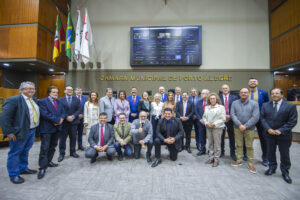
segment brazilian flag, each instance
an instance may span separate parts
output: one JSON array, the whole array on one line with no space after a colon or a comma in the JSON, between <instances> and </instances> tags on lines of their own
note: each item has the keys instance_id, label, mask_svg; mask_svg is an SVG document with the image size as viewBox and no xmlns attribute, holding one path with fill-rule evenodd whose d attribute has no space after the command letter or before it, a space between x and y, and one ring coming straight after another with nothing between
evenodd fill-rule
<instances>
[{"instance_id":1,"label":"brazilian flag","mask_svg":"<svg viewBox=\"0 0 300 200\"><path fill-rule=\"evenodd\" d=\"M71 16L71 12L69 8L68 13L67 30L66 44L65 46L66 54L69 60L71 61L71 54L72 56L71 49L71 42L72 44L75 40L75 33L73 24Z\"/></svg>"}]
</instances>

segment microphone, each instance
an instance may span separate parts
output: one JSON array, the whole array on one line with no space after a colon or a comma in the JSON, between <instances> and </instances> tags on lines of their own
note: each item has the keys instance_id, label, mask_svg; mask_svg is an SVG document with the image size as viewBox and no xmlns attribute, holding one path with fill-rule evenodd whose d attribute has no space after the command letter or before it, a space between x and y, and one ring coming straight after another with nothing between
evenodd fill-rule
<instances>
[{"instance_id":1,"label":"microphone","mask_svg":"<svg viewBox=\"0 0 300 200\"><path fill-rule=\"evenodd\" d=\"M144 123L143 121L141 124L143 129Z\"/></svg>"}]
</instances>

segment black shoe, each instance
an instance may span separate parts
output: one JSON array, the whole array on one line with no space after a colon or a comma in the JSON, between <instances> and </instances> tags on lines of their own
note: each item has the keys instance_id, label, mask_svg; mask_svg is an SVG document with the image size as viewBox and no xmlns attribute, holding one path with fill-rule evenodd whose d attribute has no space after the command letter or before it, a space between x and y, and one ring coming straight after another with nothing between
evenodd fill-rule
<instances>
[{"instance_id":1,"label":"black shoe","mask_svg":"<svg viewBox=\"0 0 300 200\"><path fill-rule=\"evenodd\" d=\"M157 159L152 163L151 167L157 167L160 163L161 165L162 160L161 162L161 159Z\"/></svg>"},{"instance_id":2,"label":"black shoe","mask_svg":"<svg viewBox=\"0 0 300 200\"><path fill-rule=\"evenodd\" d=\"M290 178L288 174L282 174L284 181L285 181L290 184L292 183L292 179Z\"/></svg>"},{"instance_id":3,"label":"black shoe","mask_svg":"<svg viewBox=\"0 0 300 200\"><path fill-rule=\"evenodd\" d=\"M224 157L224 152L221 152L220 157Z\"/></svg>"},{"instance_id":4,"label":"black shoe","mask_svg":"<svg viewBox=\"0 0 300 200\"><path fill-rule=\"evenodd\" d=\"M94 158L91 158L90 163L92 163L96 162L96 157L92 157Z\"/></svg>"},{"instance_id":5,"label":"black shoe","mask_svg":"<svg viewBox=\"0 0 300 200\"><path fill-rule=\"evenodd\" d=\"M205 155L205 152L199 151L197 154L197 156Z\"/></svg>"},{"instance_id":6,"label":"black shoe","mask_svg":"<svg viewBox=\"0 0 300 200\"><path fill-rule=\"evenodd\" d=\"M269 168L269 169L265 171L265 175L269 176L275 173L276 171L276 169L273 169Z\"/></svg>"},{"instance_id":7,"label":"black shoe","mask_svg":"<svg viewBox=\"0 0 300 200\"><path fill-rule=\"evenodd\" d=\"M59 165L55 163L54 164L51 160L51 162L49 162L48 167L57 167Z\"/></svg>"},{"instance_id":8,"label":"black shoe","mask_svg":"<svg viewBox=\"0 0 300 200\"><path fill-rule=\"evenodd\" d=\"M112 161L112 156L108 156L107 154L107 159L110 161Z\"/></svg>"},{"instance_id":9,"label":"black shoe","mask_svg":"<svg viewBox=\"0 0 300 200\"><path fill-rule=\"evenodd\" d=\"M79 158L80 156L75 152L73 153L71 153L70 156L75 158Z\"/></svg>"},{"instance_id":10,"label":"black shoe","mask_svg":"<svg viewBox=\"0 0 300 200\"><path fill-rule=\"evenodd\" d=\"M40 169L40 170L37 176L38 179L42 179L45 175L46 171L45 169Z\"/></svg>"},{"instance_id":11,"label":"black shoe","mask_svg":"<svg viewBox=\"0 0 300 200\"><path fill-rule=\"evenodd\" d=\"M232 157L233 161L237 161L237 158L235 154L231 154L231 159Z\"/></svg>"},{"instance_id":12,"label":"black shoe","mask_svg":"<svg viewBox=\"0 0 300 200\"><path fill-rule=\"evenodd\" d=\"M78 147L78 150L84 151L85 149L85 148L81 146L82 147Z\"/></svg>"},{"instance_id":13,"label":"black shoe","mask_svg":"<svg viewBox=\"0 0 300 200\"><path fill-rule=\"evenodd\" d=\"M147 162L150 163L152 162L151 157L150 155L146 155Z\"/></svg>"},{"instance_id":14,"label":"black shoe","mask_svg":"<svg viewBox=\"0 0 300 200\"><path fill-rule=\"evenodd\" d=\"M202 151L201 150L200 146L197 146L198 151Z\"/></svg>"},{"instance_id":15,"label":"black shoe","mask_svg":"<svg viewBox=\"0 0 300 200\"><path fill-rule=\"evenodd\" d=\"M120 161L123 161L123 155L121 153L118 157L119 162Z\"/></svg>"},{"instance_id":16,"label":"black shoe","mask_svg":"<svg viewBox=\"0 0 300 200\"><path fill-rule=\"evenodd\" d=\"M64 159L64 155L60 154L62 155L59 155L58 160L58 162L60 162Z\"/></svg>"},{"instance_id":17,"label":"black shoe","mask_svg":"<svg viewBox=\"0 0 300 200\"><path fill-rule=\"evenodd\" d=\"M186 151L189 153L192 153L191 149L189 148L191 147L186 147Z\"/></svg>"},{"instance_id":18,"label":"black shoe","mask_svg":"<svg viewBox=\"0 0 300 200\"><path fill-rule=\"evenodd\" d=\"M38 172L35 170L28 169L24 171L19 174L35 174Z\"/></svg>"},{"instance_id":19,"label":"black shoe","mask_svg":"<svg viewBox=\"0 0 300 200\"><path fill-rule=\"evenodd\" d=\"M25 181L22 177L18 176L14 176L16 177L10 178L10 181L15 184L20 184L25 182Z\"/></svg>"}]
</instances>

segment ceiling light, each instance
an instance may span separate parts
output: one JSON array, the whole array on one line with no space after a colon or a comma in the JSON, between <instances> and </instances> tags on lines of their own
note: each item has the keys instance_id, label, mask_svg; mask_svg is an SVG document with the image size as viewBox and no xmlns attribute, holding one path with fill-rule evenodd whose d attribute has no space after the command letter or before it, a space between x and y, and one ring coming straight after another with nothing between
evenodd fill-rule
<instances>
[{"instance_id":1,"label":"ceiling light","mask_svg":"<svg viewBox=\"0 0 300 200\"><path fill-rule=\"evenodd\" d=\"M52 72L56 71L52 68L49 68L50 73L51 72Z\"/></svg>"},{"instance_id":2,"label":"ceiling light","mask_svg":"<svg viewBox=\"0 0 300 200\"><path fill-rule=\"evenodd\" d=\"M294 70L293 66L292 68L288 68L288 71L294 71Z\"/></svg>"},{"instance_id":3,"label":"ceiling light","mask_svg":"<svg viewBox=\"0 0 300 200\"><path fill-rule=\"evenodd\" d=\"M11 65L8 63L3 63L3 66L8 67Z\"/></svg>"}]
</instances>

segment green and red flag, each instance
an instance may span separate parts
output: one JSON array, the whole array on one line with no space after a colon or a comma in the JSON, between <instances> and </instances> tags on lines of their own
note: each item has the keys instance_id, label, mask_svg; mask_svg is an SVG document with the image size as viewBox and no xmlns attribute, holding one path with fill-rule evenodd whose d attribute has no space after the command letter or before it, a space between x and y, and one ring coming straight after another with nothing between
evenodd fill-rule
<instances>
[{"instance_id":1,"label":"green and red flag","mask_svg":"<svg viewBox=\"0 0 300 200\"><path fill-rule=\"evenodd\" d=\"M54 42L53 57L53 62L55 62L57 57L58 57L62 50L62 46L65 42L65 40L66 36L65 31L61 23L60 17L59 16L59 12L57 15L56 25L56 29Z\"/></svg>"}]
</instances>

